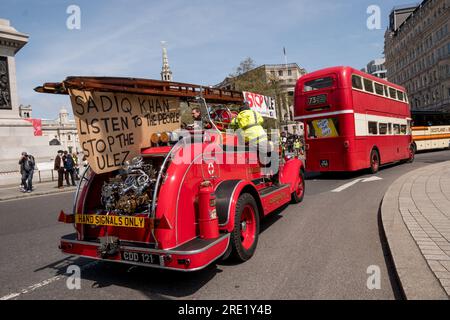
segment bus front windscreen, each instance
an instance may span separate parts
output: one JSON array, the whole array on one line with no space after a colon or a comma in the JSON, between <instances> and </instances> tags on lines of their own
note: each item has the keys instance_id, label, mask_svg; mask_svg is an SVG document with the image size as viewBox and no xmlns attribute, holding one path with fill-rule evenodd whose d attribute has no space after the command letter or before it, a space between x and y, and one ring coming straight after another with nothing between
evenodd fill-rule
<instances>
[{"instance_id":1,"label":"bus front windscreen","mask_svg":"<svg viewBox=\"0 0 450 320\"><path fill-rule=\"evenodd\" d=\"M331 138L339 136L339 132L338 119L336 118L328 118L326 119L320 119L312 120L307 123L308 137L310 139Z\"/></svg>"},{"instance_id":2,"label":"bus front windscreen","mask_svg":"<svg viewBox=\"0 0 450 320\"><path fill-rule=\"evenodd\" d=\"M333 78L331 77L326 77L322 78L316 79L306 82L304 85L304 92L308 92L328 88L333 86Z\"/></svg>"}]
</instances>

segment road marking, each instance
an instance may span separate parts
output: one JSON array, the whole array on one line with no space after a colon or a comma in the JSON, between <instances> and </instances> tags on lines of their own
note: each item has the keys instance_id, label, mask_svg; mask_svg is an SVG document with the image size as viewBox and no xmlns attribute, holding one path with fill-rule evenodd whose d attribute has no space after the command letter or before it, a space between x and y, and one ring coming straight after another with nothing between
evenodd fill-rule
<instances>
[{"instance_id":1,"label":"road marking","mask_svg":"<svg viewBox=\"0 0 450 320\"><path fill-rule=\"evenodd\" d=\"M340 192L352 186L361 181L361 179L357 179L353 181L352 181L341 186L331 191L332 192Z\"/></svg>"},{"instance_id":2,"label":"road marking","mask_svg":"<svg viewBox=\"0 0 450 320\"><path fill-rule=\"evenodd\" d=\"M9 300L18 297L18 296L32 292L40 288L57 281L64 277L63 275L59 275L61 276L56 276L48 279L36 284L30 286L25 289L22 289L20 292L16 293L12 293L3 297L0 298L0 300Z\"/></svg>"},{"instance_id":3,"label":"road marking","mask_svg":"<svg viewBox=\"0 0 450 320\"><path fill-rule=\"evenodd\" d=\"M363 179L362 182L370 182L382 180L382 178L375 176L372 177Z\"/></svg>"},{"instance_id":4,"label":"road marking","mask_svg":"<svg viewBox=\"0 0 450 320\"><path fill-rule=\"evenodd\" d=\"M12 293L2 297L0 297L0 301L5 300L10 300L22 295L33 292L34 291L57 281L65 277L66 276L64 273L63 275L55 276L53 277L38 283L32 285L15 293ZM83 270L87 269L97 264L98 262L99 261L94 261L87 264L80 268Z\"/></svg>"},{"instance_id":5,"label":"road marking","mask_svg":"<svg viewBox=\"0 0 450 320\"><path fill-rule=\"evenodd\" d=\"M339 187L331 191L332 192L336 193L341 192L347 189L360 182L370 182L382 180L382 178L374 176L373 177L367 178L362 178L354 180Z\"/></svg>"}]
</instances>

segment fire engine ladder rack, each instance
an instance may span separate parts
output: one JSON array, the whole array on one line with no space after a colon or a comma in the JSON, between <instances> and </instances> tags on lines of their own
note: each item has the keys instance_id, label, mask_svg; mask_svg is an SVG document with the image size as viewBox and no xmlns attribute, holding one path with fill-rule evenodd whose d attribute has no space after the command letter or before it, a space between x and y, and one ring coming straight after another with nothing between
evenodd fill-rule
<instances>
[{"instance_id":1,"label":"fire engine ladder rack","mask_svg":"<svg viewBox=\"0 0 450 320\"><path fill-rule=\"evenodd\" d=\"M221 89L191 84L132 78L106 77L69 77L62 82L50 83L46 83L34 89L36 92L67 95L71 89L90 91L123 93L149 95L185 98L187 99L191 98L202 97L207 101L213 103L234 103L238 104L243 103L244 99L242 92Z\"/></svg>"}]
</instances>

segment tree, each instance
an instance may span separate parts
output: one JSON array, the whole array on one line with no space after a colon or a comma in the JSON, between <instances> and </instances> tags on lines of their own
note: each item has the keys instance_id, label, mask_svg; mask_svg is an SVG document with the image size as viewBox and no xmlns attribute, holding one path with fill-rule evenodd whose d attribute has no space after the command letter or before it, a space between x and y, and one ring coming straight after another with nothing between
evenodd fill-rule
<instances>
[{"instance_id":1,"label":"tree","mask_svg":"<svg viewBox=\"0 0 450 320\"><path fill-rule=\"evenodd\" d=\"M256 67L255 63L253 59L249 57L247 57L247 58L240 62L240 64L236 69L235 73L230 74L230 77L234 78L246 73Z\"/></svg>"}]
</instances>

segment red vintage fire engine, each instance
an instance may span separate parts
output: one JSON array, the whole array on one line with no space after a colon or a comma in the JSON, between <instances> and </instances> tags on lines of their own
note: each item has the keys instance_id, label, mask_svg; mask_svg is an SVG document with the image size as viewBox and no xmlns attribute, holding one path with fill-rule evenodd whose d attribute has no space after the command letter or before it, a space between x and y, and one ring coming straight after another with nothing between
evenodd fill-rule
<instances>
[{"instance_id":1,"label":"red vintage fire engine","mask_svg":"<svg viewBox=\"0 0 450 320\"><path fill-rule=\"evenodd\" d=\"M203 120L212 128L182 139L174 132L159 132L151 136L152 146L141 151L141 155L125 162L122 169L96 175L91 169L85 170L78 187L72 214L61 213L58 221L74 224L75 233L63 236L60 241L60 249L66 254L135 265L185 271L192 271L204 268L219 258L233 257L238 261L245 261L251 258L257 246L261 219L288 204L302 202L305 193L304 170L302 161L296 158L280 159L276 150L279 170L277 181L263 169L255 151L249 151L238 135L217 130L218 126L223 129L235 114L224 105L244 103L242 93L179 83L137 79L71 77L60 83L47 83L35 90L42 93L68 94L69 88L177 97L186 101L197 101L202 107ZM218 110L213 108L212 104L221 105Z\"/></svg>"}]
</instances>

